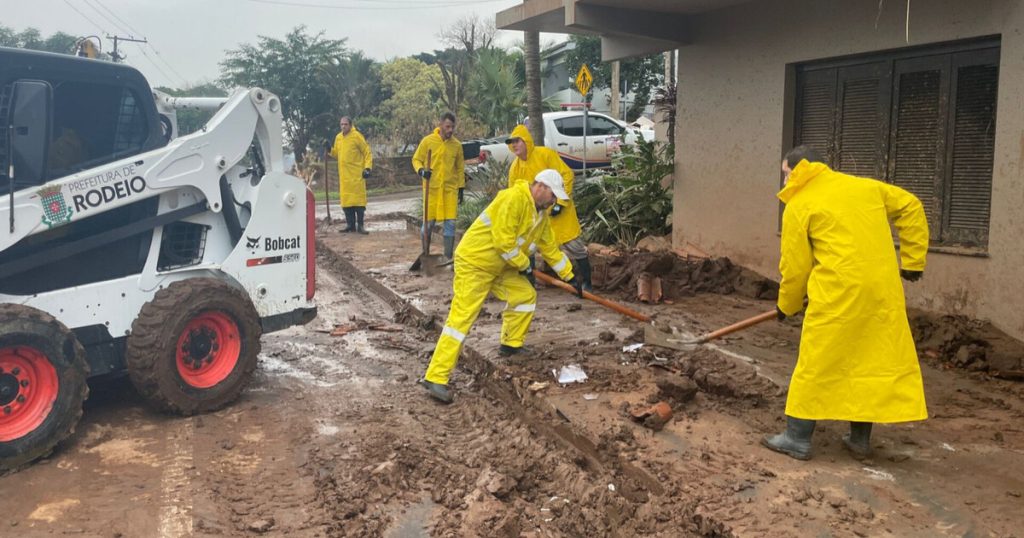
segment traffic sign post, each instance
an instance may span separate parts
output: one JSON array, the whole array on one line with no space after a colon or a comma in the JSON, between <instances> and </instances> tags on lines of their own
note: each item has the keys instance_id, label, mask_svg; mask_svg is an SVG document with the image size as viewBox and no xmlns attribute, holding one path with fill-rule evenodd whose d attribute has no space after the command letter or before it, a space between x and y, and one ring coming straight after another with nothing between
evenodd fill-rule
<instances>
[{"instance_id":1,"label":"traffic sign post","mask_svg":"<svg viewBox=\"0 0 1024 538\"><path fill-rule=\"evenodd\" d=\"M583 103L583 138L582 173L584 178L586 177L587 167L587 155L588 151L587 144L587 135L588 121L589 103L587 96L591 88L593 81L593 77L587 65L583 63L575 79L575 84L582 97Z\"/></svg>"}]
</instances>

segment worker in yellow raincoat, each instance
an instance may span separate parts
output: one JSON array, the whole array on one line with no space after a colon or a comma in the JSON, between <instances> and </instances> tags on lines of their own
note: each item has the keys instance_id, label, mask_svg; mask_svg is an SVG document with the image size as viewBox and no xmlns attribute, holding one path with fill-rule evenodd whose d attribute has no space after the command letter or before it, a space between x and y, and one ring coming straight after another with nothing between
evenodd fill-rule
<instances>
[{"instance_id":1,"label":"worker in yellow raincoat","mask_svg":"<svg viewBox=\"0 0 1024 538\"><path fill-rule=\"evenodd\" d=\"M573 198L574 173L554 150L544 147L536 147L527 127L521 124L515 127L506 142L515 157L509 171L509 179L510 185L518 181L528 181L545 168L558 171L562 178L569 200L559 201L550 209L551 224L556 240L562 250L569 256L581 279L585 291L592 291L591 275L592 271L586 245L581 237L581 230Z\"/></svg>"},{"instance_id":2,"label":"worker in yellow raincoat","mask_svg":"<svg viewBox=\"0 0 1024 538\"><path fill-rule=\"evenodd\" d=\"M344 115L339 122L341 132L337 135L333 143L328 145L329 155L337 159L338 168L340 201L346 216L346 228L341 232L357 232L363 234L367 233L364 224L365 207L367 203L365 182L372 169L372 153L363 135L353 126L350 118Z\"/></svg>"},{"instance_id":3,"label":"worker in yellow raincoat","mask_svg":"<svg viewBox=\"0 0 1024 538\"><path fill-rule=\"evenodd\" d=\"M464 158L461 142L453 136L457 120L452 113L446 112L442 117L438 127L430 134L423 138L417 148L412 159L413 168L424 180L424 190L429 186L429 206L423 219L424 225L431 226L438 220L443 221L444 255L448 260L452 259L455 245L455 220L457 216L457 205L462 203L465 184L465 169Z\"/></svg>"},{"instance_id":4,"label":"worker in yellow raincoat","mask_svg":"<svg viewBox=\"0 0 1024 538\"><path fill-rule=\"evenodd\" d=\"M791 151L781 163L787 181L778 196L786 205L783 215L780 270L782 276L777 307L780 320L802 311L807 297L798 361L791 378L786 405L787 431L764 439L763 445L798 459L810 459L811 439L817 419L851 421L851 432L842 440L857 457L869 455L871 424L926 420L927 412L919 363L909 326L901 277L914 282L923 275L929 239L928 223L921 202L910 192L884 182L833 172L813 149L803 145ZM899 237L899 256L895 250L889 222L895 226Z\"/></svg>"},{"instance_id":5,"label":"worker in yellow raincoat","mask_svg":"<svg viewBox=\"0 0 1024 538\"><path fill-rule=\"evenodd\" d=\"M526 353L523 344L536 308L536 293L528 255L538 251L559 277L573 285L582 297L582 283L574 276L572 264L567 256L559 250L552 231L547 211L555 202L568 199L559 172L552 170L543 170L532 183L519 182L499 193L468 229L455 252L453 289L454 293L449 314L427 370L421 383L435 399L449 404L453 399L447 385L450 373L456 364L464 341L489 293L506 302L502 317L502 326L499 353L504 356Z\"/></svg>"}]
</instances>

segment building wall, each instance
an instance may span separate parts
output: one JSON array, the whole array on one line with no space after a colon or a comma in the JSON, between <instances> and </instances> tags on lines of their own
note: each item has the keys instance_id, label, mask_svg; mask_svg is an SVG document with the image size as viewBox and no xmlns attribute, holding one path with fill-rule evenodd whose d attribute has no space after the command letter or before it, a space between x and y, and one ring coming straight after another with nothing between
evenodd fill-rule
<instances>
[{"instance_id":1,"label":"building wall","mask_svg":"<svg viewBox=\"0 0 1024 538\"><path fill-rule=\"evenodd\" d=\"M679 48L679 83L675 191L674 240L678 246L687 241L777 278L779 205L775 196L780 184L779 166L783 152L789 148L792 111L787 108L793 89L793 63L990 35L1002 35L989 248L987 259L930 252L924 280L907 287L910 306L983 318L1018 338L1024 338L1024 105L1024 3L1014 0L934 0L911 3L909 44L906 39L906 2L890 0L880 6L877 0L770 0L704 14L694 19L692 44Z\"/></svg>"}]
</instances>

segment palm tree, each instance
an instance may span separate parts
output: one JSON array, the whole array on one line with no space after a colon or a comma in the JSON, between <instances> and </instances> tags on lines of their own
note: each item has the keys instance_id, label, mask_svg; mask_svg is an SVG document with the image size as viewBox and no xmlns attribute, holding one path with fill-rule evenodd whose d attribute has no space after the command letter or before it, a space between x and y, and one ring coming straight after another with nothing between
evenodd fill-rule
<instances>
[{"instance_id":1,"label":"palm tree","mask_svg":"<svg viewBox=\"0 0 1024 538\"><path fill-rule=\"evenodd\" d=\"M541 96L540 44L539 31L524 31L524 46L528 113L529 119L529 129L532 137L537 145L543 145L544 137L544 128L542 115L543 107L542 94Z\"/></svg>"},{"instance_id":2,"label":"palm tree","mask_svg":"<svg viewBox=\"0 0 1024 538\"><path fill-rule=\"evenodd\" d=\"M472 97L464 101L463 105L472 117L485 124L490 135L500 132L508 132L514 126L522 112L525 96L520 78L515 69L515 57L499 49L488 49L479 52L475 72L467 87L467 95Z\"/></svg>"}]
</instances>

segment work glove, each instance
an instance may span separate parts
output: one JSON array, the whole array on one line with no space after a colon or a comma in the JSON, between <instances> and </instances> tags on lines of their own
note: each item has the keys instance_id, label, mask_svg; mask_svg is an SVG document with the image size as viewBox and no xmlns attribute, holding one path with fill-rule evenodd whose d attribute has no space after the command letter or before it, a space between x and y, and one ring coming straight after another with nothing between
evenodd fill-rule
<instances>
[{"instance_id":1,"label":"work glove","mask_svg":"<svg viewBox=\"0 0 1024 538\"><path fill-rule=\"evenodd\" d=\"M524 276L530 282L531 286L536 286L536 279L532 267L528 267L527 269L520 271L520 274Z\"/></svg>"},{"instance_id":2,"label":"work glove","mask_svg":"<svg viewBox=\"0 0 1024 538\"><path fill-rule=\"evenodd\" d=\"M458 205L462 205L464 201L464 188L460 188L459 190L458 188Z\"/></svg>"},{"instance_id":3,"label":"work glove","mask_svg":"<svg viewBox=\"0 0 1024 538\"><path fill-rule=\"evenodd\" d=\"M921 279L923 275L923 271L916 271L904 269L901 269L900 272L902 278L910 282L915 282Z\"/></svg>"},{"instance_id":4,"label":"work glove","mask_svg":"<svg viewBox=\"0 0 1024 538\"><path fill-rule=\"evenodd\" d=\"M561 214L563 209L563 206L559 205L557 203L552 206L550 213L550 217L555 217Z\"/></svg>"},{"instance_id":5,"label":"work glove","mask_svg":"<svg viewBox=\"0 0 1024 538\"><path fill-rule=\"evenodd\" d=\"M780 323L781 322L785 321L787 319L787 315L777 306L776 307L777 319Z\"/></svg>"},{"instance_id":6,"label":"work glove","mask_svg":"<svg viewBox=\"0 0 1024 538\"><path fill-rule=\"evenodd\" d=\"M567 283L574 287L578 298L583 298L583 280L576 275L567 281Z\"/></svg>"},{"instance_id":7,"label":"work glove","mask_svg":"<svg viewBox=\"0 0 1024 538\"><path fill-rule=\"evenodd\" d=\"M370 169L364 169L362 173L362 177L364 180L369 178L370 174Z\"/></svg>"},{"instance_id":8,"label":"work glove","mask_svg":"<svg viewBox=\"0 0 1024 538\"><path fill-rule=\"evenodd\" d=\"M424 179L428 181L430 180L431 176L431 171L425 168L421 168L418 172L418 175Z\"/></svg>"}]
</instances>

